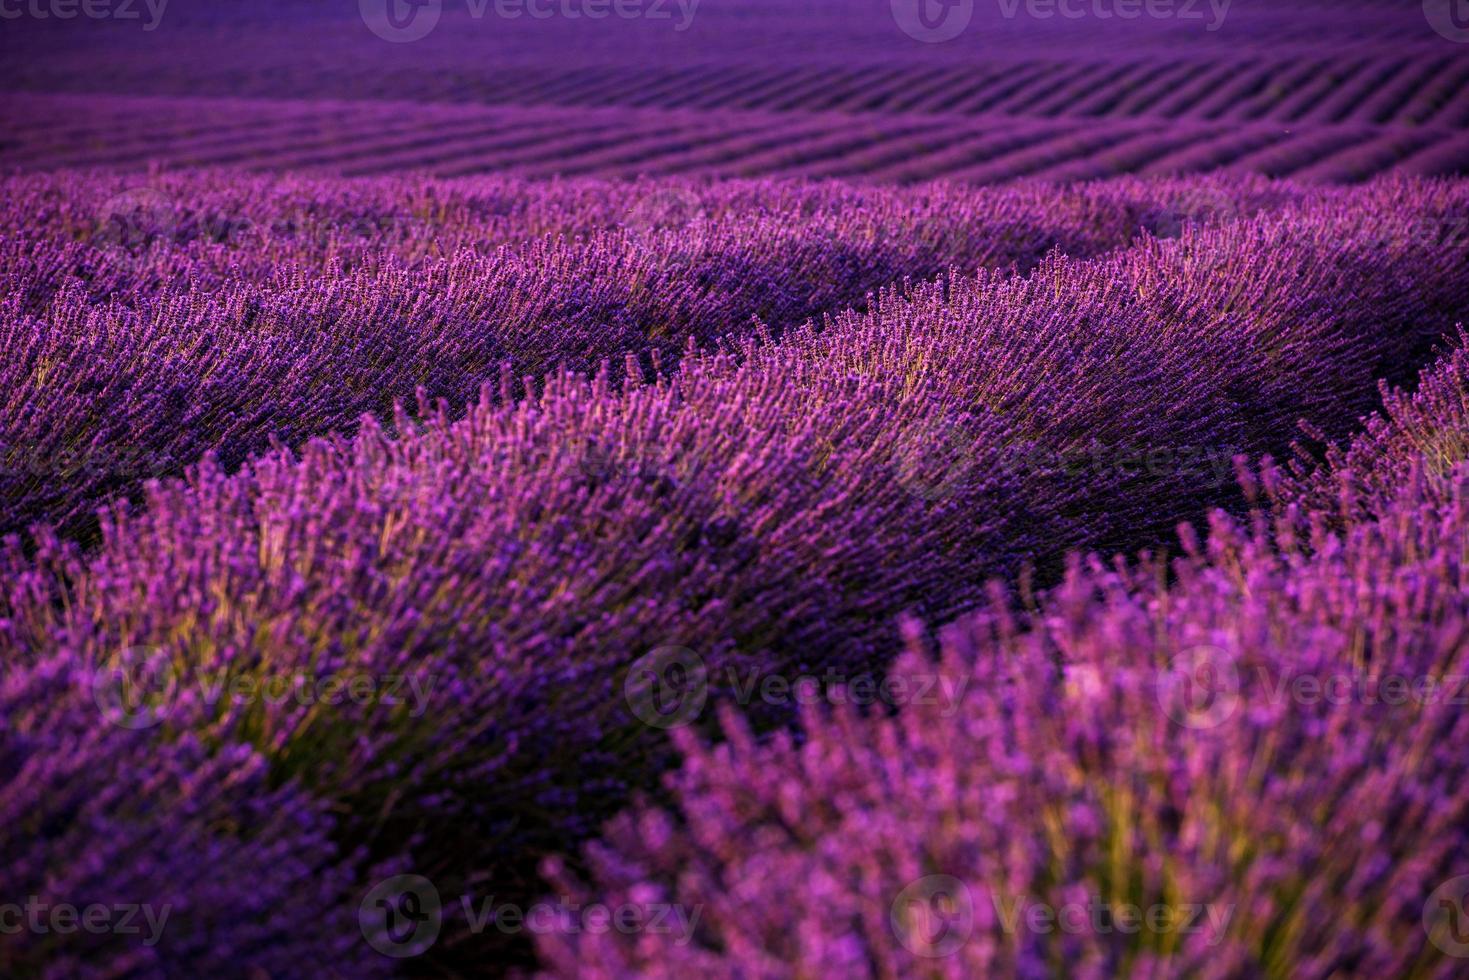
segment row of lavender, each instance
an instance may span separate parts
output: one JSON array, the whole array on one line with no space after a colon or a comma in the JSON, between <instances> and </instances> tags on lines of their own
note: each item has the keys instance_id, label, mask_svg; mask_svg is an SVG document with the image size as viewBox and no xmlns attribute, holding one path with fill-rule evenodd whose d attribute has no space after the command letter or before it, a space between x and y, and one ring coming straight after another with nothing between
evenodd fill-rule
<instances>
[{"instance_id":1,"label":"row of lavender","mask_svg":"<svg viewBox=\"0 0 1469 980\"><path fill-rule=\"evenodd\" d=\"M167 901L175 911L164 943L127 952L161 971L276 956L352 970L356 909L366 885L391 868L429 875L451 894L536 895L535 860L586 837L635 790L651 788L670 757L666 692L648 690L634 662L693 661L714 701L804 673L848 678L882 665L903 611L937 623L984 602L983 581L1072 548L1109 547L1160 533L1226 494L1232 455L1286 450L1298 416L1339 438L1372 403L1373 383L1441 338L1469 299L1463 243L1418 233L1424 223L1452 227L1469 205L1460 185L1397 183L1366 188L1092 260L1049 258L1029 276L952 277L768 343L687 358L675 375L615 388L608 378L557 377L534 397L505 404L489 391L459 419L425 405L418 421L398 412L392 437L372 418L357 431L263 454L233 475L206 457L184 483L150 484L144 511L111 508L92 552L42 529L29 550L10 540L0 596L0 654L8 664L3 806L19 816L3 874L7 893ZM19 967L70 949L105 958L117 937L45 935L5 946ZM467 956L494 944L456 906L436 955ZM123 667L156 685L142 706L111 686ZM792 703L752 705L760 725L788 720ZM99 829L116 853L82 845Z\"/></svg>"},{"instance_id":2,"label":"row of lavender","mask_svg":"<svg viewBox=\"0 0 1469 980\"><path fill-rule=\"evenodd\" d=\"M558 910L677 908L676 928L587 930L585 915L546 916L538 945L551 974L582 977L1017 977L1462 976L1469 949L1464 920L1469 899L1469 655L1469 354L1460 349L1427 374L1416 397L1397 394L1351 449L1302 481L1266 466L1244 478L1263 506L1243 521L1215 512L1203 542L1185 526L1180 560L1076 561L1059 587L1022 613L1003 598L942 632L938 658L916 628L888 683L909 695L895 715L862 718L846 698L805 712L801 735L757 742L738 713L726 713L721 745L679 732L685 763L671 780L672 808L640 807L617 819L588 855L596 883L590 889L553 861L548 869L563 891Z\"/></svg>"},{"instance_id":3,"label":"row of lavender","mask_svg":"<svg viewBox=\"0 0 1469 980\"><path fill-rule=\"evenodd\" d=\"M951 268L1032 268L1051 249L1087 256L1126 245L1144 228L1174 236L1184 227L1305 198L1337 199L1341 195L1257 181L1194 184L1123 181L1068 190L856 189L836 185L555 182L541 185L503 179L452 182L275 180L229 174L161 175L140 188L103 173L9 179L0 224L0 344L0 533L46 521L83 534L109 496L137 494L146 476L176 475L211 450L230 470L277 439L293 447L314 436L354 430L363 412L389 418L394 402L445 399L457 414L487 379L503 376L506 396L521 395L537 378L560 369L594 372L602 361L636 353L646 371L670 370L690 342L703 346L754 332L760 320L774 333L863 301L868 293L907 276L929 279Z\"/></svg>"}]
</instances>

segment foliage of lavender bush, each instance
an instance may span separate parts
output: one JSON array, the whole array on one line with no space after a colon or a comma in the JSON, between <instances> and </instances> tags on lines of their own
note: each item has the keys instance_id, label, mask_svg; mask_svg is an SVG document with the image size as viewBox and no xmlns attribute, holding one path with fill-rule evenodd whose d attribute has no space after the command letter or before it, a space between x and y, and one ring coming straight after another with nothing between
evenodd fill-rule
<instances>
[{"instance_id":1,"label":"foliage of lavender bush","mask_svg":"<svg viewBox=\"0 0 1469 980\"><path fill-rule=\"evenodd\" d=\"M32 558L11 538L0 608L0 656L17 665L49 659L113 666L124 649L155 650L187 693L216 676L248 679L418 676L431 692L423 711L373 698L334 705L213 701L176 716L182 732L219 726L269 760L272 781L299 786L339 814L338 847L402 861L450 887L492 881L499 895L533 895L530 862L584 837L666 764L667 739L632 716L622 690L629 663L660 644L696 649L715 677L712 696L728 695L730 674L866 670L881 662L902 611L937 622L983 602L983 580L1066 551L1160 531L1224 495L1230 456L1284 450L1301 415L1339 438L1372 403L1372 380L1415 356L1447 330L1469 296L1461 254L1409 236L1412 221L1463 211L1457 186L1391 183L1087 260L1050 258L1028 276L950 277L766 343L686 359L678 373L644 382L634 361L621 389L608 376L553 378L536 397L506 403L487 389L461 420L425 404L385 426L369 416L356 432L264 454L233 475L207 456L184 483L150 484L143 511L117 505L104 515L101 542L89 552L40 530ZM1352 230L1363 214L1390 234L1366 244ZM1139 462L1152 449L1167 453L1160 467Z\"/></svg>"},{"instance_id":2,"label":"foliage of lavender bush","mask_svg":"<svg viewBox=\"0 0 1469 980\"><path fill-rule=\"evenodd\" d=\"M950 697L914 698L891 717L865 717L848 705L809 708L800 734L757 741L737 712L724 714L725 742L710 746L685 729L676 733L686 761L670 782L675 809L637 808L618 818L588 855L595 879L590 888L552 860L546 870L568 898L615 907L670 903L701 914L693 941L661 931L555 931L538 939L550 975L588 977L996 976L1443 977L1462 975L1462 924L1453 918L1469 878L1469 760L1461 750L1469 730L1469 574L1464 543L1469 537L1469 358L1461 349L1426 377L1419 395L1394 394L1381 418L1319 477L1344 489L1340 508L1321 502L1269 465L1243 479L1272 506L1240 521L1216 511L1203 542L1186 529L1180 560L1075 561L1062 584L1026 613L1003 600L943 631L937 660L916 628L890 679Z\"/></svg>"},{"instance_id":3,"label":"foliage of lavender bush","mask_svg":"<svg viewBox=\"0 0 1469 980\"><path fill-rule=\"evenodd\" d=\"M110 676L68 656L25 664L8 658L0 690L0 892L4 897L4 935L0 942L0 973L13 977L156 977L240 975L242 963L266 975L381 975L383 963L363 943L353 907L361 887L357 876L390 872L391 865L367 871L333 842L336 820L323 801L272 778L270 759L200 713L179 706L170 726L148 725L144 706L108 697ZM91 908L91 921L78 917Z\"/></svg>"},{"instance_id":4,"label":"foliage of lavender bush","mask_svg":"<svg viewBox=\"0 0 1469 980\"><path fill-rule=\"evenodd\" d=\"M1193 185L1128 180L1061 191L1037 186L987 192L939 186L906 190L855 189L839 185L555 182L540 185L500 178L457 182L271 180L230 174L166 175L137 190L116 175L76 174L8 178L0 231L0 339L9 354L0 367L0 530L18 531L39 520L83 530L109 496L137 492L147 476L173 475L211 450L229 470L277 438L294 447L313 436L352 429L365 411L386 420L396 399L415 405L418 391L461 410L485 380L508 376L507 396L554 369L592 370L634 352L647 370L672 369L688 344L709 345L753 332L759 320L775 333L858 302L884 284L960 269L1032 267L1052 248L1083 257L1125 245L1145 227L1176 235L1183 223L1222 219L1282 201L1337 196L1250 179Z\"/></svg>"}]
</instances>

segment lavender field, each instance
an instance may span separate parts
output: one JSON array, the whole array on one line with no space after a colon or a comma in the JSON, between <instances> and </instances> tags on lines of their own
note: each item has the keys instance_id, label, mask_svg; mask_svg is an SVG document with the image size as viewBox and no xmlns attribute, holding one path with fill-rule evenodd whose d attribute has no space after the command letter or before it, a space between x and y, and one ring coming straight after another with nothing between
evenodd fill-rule
<instances>
[{"instance_id":1,"label":"lavender field","mask_svg":"<svg viewBox=\"0 0 1469 980\"><path fill-rule=\"evenodd\" d=\"M0 0L0 897L0 978L614 977L619 978L1447 978L1469 975L1469 9L1461 0L396 0Z\"/></svg>"}]
</instances>

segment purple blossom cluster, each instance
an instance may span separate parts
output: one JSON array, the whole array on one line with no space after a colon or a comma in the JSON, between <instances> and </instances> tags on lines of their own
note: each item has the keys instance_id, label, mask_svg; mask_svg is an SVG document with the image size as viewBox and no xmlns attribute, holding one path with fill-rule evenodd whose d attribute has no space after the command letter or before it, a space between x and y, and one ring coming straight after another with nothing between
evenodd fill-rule
<instances>
[{"instance_id":1,"label":"purple blossom cluster","mask_svg":"<svg viewBox=\"0 0 1469 980\"><path fill-rule=\"evenodd\" d=\"M8 353L0 369L0 531L24 531L35 521L60 525L70 535L93 531L95 509L118 495L137 495L148 477L175 475L209 451L230 471L277 440L295 448L313 436L354 431L364 412L388 419L394 403L444 399L456 414L492 379L496 397L520 397L546 375L566 369L590 374L607 362L617 380L630 353L647 372L671 371L690 344L706 347L761 331L775 334L858 303L886 284L981 268L1029 270L1053 250L1084 257L1128 245L1144 228L1162 234L1284 202L1336 196L1247 178L1201 195L1198 185L1130 180L1059 190L1037 186L987 191L955 188L863 189L831 184L564 181L536 184L502 178L441 182L315 180L218 174L160 175L141 187L105 173L7 177L0 226L0 337Z\"/></svg>"},{"instance_id":2,"label":"purple blossom cluster","mask_svg":"<svg viewBox=\"0 0 1469 980\"><path fill-rule=\"evenodd\" d=\"M591 886L557 860L546 865L564 900L607 905L672 902L701 912L696 936L554 929L537 936L548 974L579 977L1004 976L1030 977L1461 976L1468 951L1463 922L1469 890L1469 602L1469 354L1460 348L1423 377L1418 394L1395 393L1365 433L1306 482L1265 464L1241 476L1258 509L1240 519L1215 511L1203 540L1185 525L1178 560L1145 553L1136 561L1073 560L1059 586L1019 609L998 588L987 606L941 631L937 658L916 622L892 676L964 693L959 705L917 701L880 718L841 705L809 707L799 732L759 739L739 713L723 713L723 742L709 744L688 728L674 732L685 762L669 779L670 807L640 806L619 817L587 852Z\"/></svg>"},{"instance_id":3,"label":"purple blossom cluster","mask_svg":"<svg viewBox=\"0 0 1469 980\"><path fill-rule=\"evenodd\" d=\"M64 654L26 662L8 656L0 693L0 972L7 976L81 977L237 975L243 961L264 975L380 976L384 964L363 946L352 907L362 876L387 870L362 868L362 855L346 854L334 839L338 821L325 801L273 776L271 758L201 714L179 712L166 727L125 723L111 711L144 706L109 697L108 673Z\"/></svg>"},{"instance_id":4,"label":"purple blossom cluster","mask_svg":"<svg viewBox=\"0 0 1469 980\"><path fill-rule=\"evenodd\" d=\"M184 480L148 481L140 509L120 500L101 509L98 539L85 545L45 525L7 540L0 584L0 655L11 669L127 670L130 650L165 665L149 765L166 766L173 750L246 768L282 798L267 811L295 829L272 844L263 818L205 820L218 832L238 826L250 846L300 848L327 870L311 880L344 889L353 869L384 861L429 876L446 891L534 898L536 861L584 840L673 761L673 746L624 697L630 665L654 647L685 647L710 668L712 704L729 694L724 679L749 670L785 676L883 667L904 612L938 623L985 604L987 578L1017 576L1070 551L1155 540L1211 502L1226 502L1213 462L1289 451L1298 418L1340 439L1374 406L1374 382L1425 356L1469 302L1463 248L1425 240L1410 229L1469 210L1460 184L1395 181L1314 195L1216 226L1186 221L1175 238L1096 242L1094 257L1047 256L1025 275L993 270L892 289L814 325L809 295L789 307L779 341L750 332L656 373L631 355L615 370L553 373L520 392L501 358L552 370L550 349L611 356L603 338L565 314L528 314L523 330L475 304L566 304L574 265L591 291L615 288L648 251L543 241L487 256L468 249L436 266L282 278L290 305L253 304L249 290L156 291L137 304L71 293L9 319L22 367L5 389L32 409L4 412L37 437L87 430L95 444L159 444L189 463ZM123 788L98 804L107 819L140 821L158 840L189 839L175 824L191 810L123 764L87 767L86 777ZM241 859L229 893L268 894L300 869L290 861ZM361 697L317 696L344 678L418 678L427 705L392 698L380 682ZM733 218L727 241L781 255L779 224ZM551 292L509 287L494 301L488 284L543 274L530 255L556 271ZM1022 207L1030 191L973 193L971 214ZM1115 884L1167 898L1175 864ZM1163 465L1033 466L1025 460L1162 458ZM11 721L22 767L49 721ZM1213 612L1179 607L1169 625L1210 635ZM730 272L721 315L762 292ZM322 936L357 906L357 895L319 910ZM962 261L1002 268L1022 261L1009 245ZM876 238L853 266L877 274L885 245ZM791 720L785 704L754 712L758 729ZM1056 202L1043 250L1073 218ZM1076 866L1114 841L1102 823ZM1033 850L1013 856L1025 874L1049 865ZM553 956L617 957L627 951L564 948ZM678 295L650 288L654 309L676 309ZM1353 231L1364 218L1387 232L1367 243ZM831 286L815 266L796 266L816 290ZM680 333L710 343L720 319ZM86 833L64 812L47 833ZM97 502L95 486L80 482L67 500ZM1129 627L1147 636L1153 613L1140 608ZM1165 781L1135 775L1138 801ZM1229 761L1234 741L1193 758ZM314 696L264 697L273 683ZM845 963L867 955L839 938ZM1108 588L1143 588L1141 572ZM237 805L275 799L260 789ZM445 939L444 951L482 948ZM1114 200L1094 187L1081 200Z\"/></svg>"}]
</instances>

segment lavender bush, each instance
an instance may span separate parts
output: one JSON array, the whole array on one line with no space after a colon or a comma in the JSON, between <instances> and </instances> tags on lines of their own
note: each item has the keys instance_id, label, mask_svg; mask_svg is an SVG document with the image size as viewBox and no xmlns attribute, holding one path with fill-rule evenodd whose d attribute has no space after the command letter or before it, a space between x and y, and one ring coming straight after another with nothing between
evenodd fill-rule
<instances>
[{"instance_id":1,"label":"lavender bush","mask_svg":"<svg viewBox=\"0 0 1469 980\"><path fill-rule=\"evenodd\" d=\"M474 181L452 182L270 180L232 175L169 176L136 190L116 175L10 178L0 237L0 337L10 354L0 367L0 530L22 531L34 522L56 523L74 535L92 529L94 510L112 496L137 493L148 476L174 475L211 450L228 470L279 440L296 447L312 436L353 429L364 412L386 421L396 400L416 406L419 391L460 411L489 379L496 395L520 396L543 375L565 368L590 373L606 361L620 375L624 354L636 354L645 371L672 370L689 344L708 346L765 328L776 335L810 318L839 312L887 283L959 269L1032 267L1054 248L1085 257L1127 244L1143 229L1224 218L1278 201L1333 196L1255 180L1224 182L1203 198L1174 182L1101 184L1060 192L1036 186L999 192L954 189L859 190L833 185Z\"/></svg>"},{"instance_id":2,"label":"lavender bush","mask_svg":"<svg viewBox=\"0 0 1469 980\"><path fill-rule=\"evenodd\" d=\"M1370 506L1318 509L1269 464L1246 487L1267 490L1273 506L1244 521L1215 513L1205 542L1186 531L1179 561L1077 562L1037 609L1014 613L1004 600L944 631L937 661L916 629L888 681L911 695L895 717L864 717L849 705L807 710L801 734L757 741L736 712L724 715L725 742L713 746L679 730L685 765L671 780L675 809L638 808L617 819L588 854L596 884L588 888L553 860L546 870L571 899L614 906L670 903L702 913L694 940L660 931L548 931L538 943L551 975L781 977L838 973L854 976L1458 976L1464 949L1455 905L1464 898L1469 802L1462 742L1469 732L1469 606L1463 543L1469 530L1469 473L1465 452L1469 357L1460 350L1427 376L1418 396L1394 395L1385 414L1320 479L1359 489L1392 457L1397 481L1376 483Z\"/></svg>"},{"instance_id":3,"label":"lavender bush","mask_svg":"<svg viewBox=\"0 0 1469 980\"><path fill-rule=\"evenodd\" d=\"M187 692L220 677L254 684L418 677L427 693L421 705L370 697L337 704L214 699L200 711L271 761L271 779L300 786L342 816L335 839L345 851L401 861L464 892L490 881L500 895L532 895L531 862L586 836L635 789L652 785L670 750L661 730L642 723L623 696L629 665L656 646L689 647L709 667L712 698L732 694L734 679L880 666L900 612L940 621L983 602L983 581L1072 549L1158 533L1226 493L1231 456L1287 450L1296 418L1312 417L1326 434L1344 435L1372 403L1371 380L1426 350L1465 303L1461 256L1399 233L1365 245L1347 230L1363 212L1387 230L1462 207L1455 185L1388 184L1354 192L1351 208L1318 202L1089 260L1050 258L1028 276L952 277L769 342L686 358L677 374L646 380L632 360L625 385L567 374L531 398L506 402L487 389L462 418L427 404L384 425L368 416L357 432L262 454L233 475L207 455L183 482L150 483L143 511L117 505L104 512L100 544L86 551L40 529L31 559L13 538L0 614L0 656L22 665L53 657L111 666L124 649L156 649ZM771 706L761 723L784 721L788 707Z\"/></svg>"},{"instance_id":4,"label":"lavender bush","mask_svg":"<svg viewBox=\"0 0 1469 980\"><path fill-rule=\"evenodd\" d=\"M242 963L262 975L380 975L384 964L363 942L353 907L364 880L389 872L391 865L368 870L333 841L337 820L324 802L272 777L270 760L231 731L180 703L169 723L155 728L156 700L131 700L110 670L92 668L74 658L56 656L25 665L10 657L0 689L0 840L6 858L0 864L1 971L7 976L86 977L159 977L240 974Z\"/></svg>"}]
</instances>

